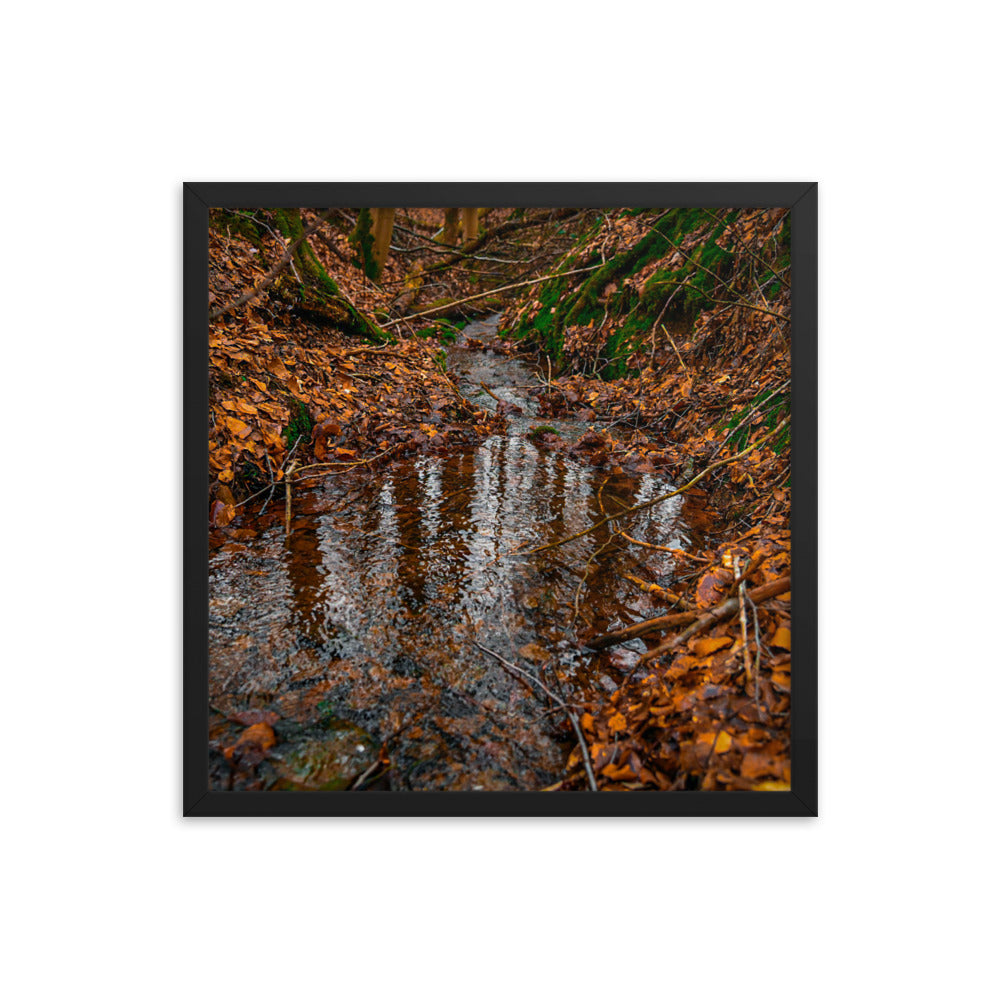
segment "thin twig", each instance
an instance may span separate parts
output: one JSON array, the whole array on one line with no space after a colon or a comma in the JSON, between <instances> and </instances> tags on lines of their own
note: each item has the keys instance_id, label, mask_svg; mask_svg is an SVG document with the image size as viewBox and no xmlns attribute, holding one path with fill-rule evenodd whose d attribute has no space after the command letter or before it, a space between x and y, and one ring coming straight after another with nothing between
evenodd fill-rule
<instances>
[{"instance_id":1,"label":"thin twig","mask_svg":"<svg viewBox=\"0 0 1000 1000\"><path fill-rule=\"evenodd\" d=\"M286 539L290 536L291 530L292 496L292 480L291 478L295 471L297 463L293 461L289 467L288 473L285 478L286 509L285 514L285 529Z\"/></svg>"},{"instance_id":2,"label":"thin twig","mask_svg":"<svg viewBox=\"0 0 1000 1000\"><path fill-rule=\"evenodd\" d=\"M755 643L755 658L753 670L754 682L754 701L758 708L758 715L760 715L758 700L759 698L759 672L761 653L761 640L759 622L759 618L756 605L749 595L746 596L753 613L754 621Z\"/></svg>"},{"instance_id":3,"label":"thin twig","mask_svg":"<svg viewBox=\"0 0 1000 1000\"><path fill-rule=\"evenodd\" d=\"M257 285L223 306L211 311L208 320L213 321L256 298L273 282L284 268L292 259L299 246L323 224L330 216L334 210L330 209L318 216L312 225L305 229L299 237L289 243L281 257L278 261Z\"/></svg>"},{"instance_id":4,"label":"thin twig","mask_svg":"<svg viewBox=\"0 0 1000 1000\"><path fill-rule=\"evenodd\" d=\"M700 295L709 301L730 308L744 308L776 318L786 323L790 322L789 316L753 305L743 300L732 302L708 296L705 292L690 282L682 281L677 281L673 279L664 279L666 283L675 284L679 286L692 288Z\"/></svg>"},{"instance_id":5,"label":"thin twig","mask_svg":"<svg viewBox=\"0 0 1000 1000\"><path fill-rule=\"evenodd\" d=\"M659 545L643 541L635 538L622 531L619 536L630 542L639 546L680 556L696 562L700 562L711 563L712 559L691 554L682 549Z\"/></svg>"},{"instance_id":6,"label":"thin twig","mask_svg":"<svg viewBox=\"0 0 1000 1000\"><path fill-rule=\"evenodd\" d=\"M679 635L646 652L640 657L639 664L647 662L678 646L705 629L737 612L739 605L739 597L734 597L713 608L699 618ZM789 576L766 585L753 592L754 598L761 600L776 596L790 588L791 580Z\"/></svg>"},{"instance_id":7,"label":"thin twig","mask_svg":"<svg viewBox=\"0 0 1000 1000\"><path fill-rule=\"evenodd\" d=\"M752 671L749 653L746 607L746 584L744 579L740 578L738 589L739 612L743 650L743 659L746 682L748 689L752 678ZM738 556L733 559L735 576L740 577L740 561Z\"/></svg>"},{"instance_id":8,"label":"thin twig","mask_svg":"<svg viewBox=\"0 0 1000 1000\"><path fill-rule=\"evenodd\" d=\"M661 324L660 327L667 336L677 356L683 370L687 371L687 367L671 335L665 325Z\"/></svg>"},{"instance_id":9,"label":"thin twig","mask_svg":"<svg viewBox=\"0 0 1000 1000\"><path fill-rule=\"evenodd\" d=\"M625 642L653 631L661 631L672 626L692 623L705 627L713 621L725 616L724 611L731 613L737 611L736 598L731 598L699 617L698 612L685 612L652 618L594 638L587 642L588 648L598 650ZM752 601L763 601L790 590L791 577L784 577L779 580L761 586L751 591L748 595ZM688 632L683 635L684 640L694 633Z\"/></svg>"},{"instance_id":10,"label":"thin twig","mask_svg":"<svg viewBox=\"0 0 1000 1000\"><path fill-rule=\"evenodd\" d=\"M783 272L779 272L754 253L738 234L734 231L732 235L736 241L740 243L744 248L754 259L778 278L786 288L790 288L789 282L782 277ZM709 208L704 210L721 224L725 221L720 219ZM726 224L727 228L731 224Z\"/></svg>"},{"instance_id":11,"label":"thin twig","mask_svg":"<svg viewBox=\"0 0 1000 1000\"><path fill-rule=\"evenodd\" d=\"M592 271L597 269L599 265L591 267L572 270L547 275L542 277L497 288L461 299L447 302L434 308L395 319L383 324L384 329L413 318L429 315L461 304L516 288L523 287L574 274Z\"/></svg>"},{"instance_id":12,"label":"thin twig","mask_svg":"<svg viewBox=\"0 0 1000 1000\"><path fill-rule=\"evenodd\" d=\"M565 700L555 694L537 678L513 664L486 647L473 640L473 644L477 646L480 650L497 659L502 665L536 684L557 704L564 709L576 734L581 751L589 785L592 791L599 791L591 765L589 748L584 737L576 717L569 707Z\"/></svg>"},{"instance_id":13,"label":"thin twig","mask_svg":"<svg viewBox=\"0 0 1000 1000\"><path fill-rule=\"evenodd\" d=\"M315 463L310 465L298 467L295 470L296 474L300 476L315 469L324 468L329 468L344 469L369 464L397 449L400 445L397 443L371 457L352 462L335 462ZM288 476L292 474L291 468Z\"/></svg>"},{"instance_id":14,"label":"thin twig","mask_svg":"<svg viewBox=\"0 0 1000 1000\"><path fill-rule=\"evenodd\" d=\"M742 420L734 427L730 431L722 442L717 447L713 452L711 457L714 458L735 434L748 422L755 412L759 410L776 395L785 389L790 383L790 379L786 380L774 390L764 399L749 410Z\"/></svg>"},{"instance_id":15,"label":"thin twig","mask_svg":"<svg viewBox=\"0 0 1000 1000\"><path fill-rule=\"evenodd\" d=\"M485 382L480 382L479 384L485 392L499 404L505 402L499 397L487 386Z\"/></svg>"},{"instance_id":16,"label":"thin twig","mask_svg":"<svg viewBox=\"0 0 1000 1000\"><path fill-rule=\"evenodd\" d=\"M270 458L269 453L265 451L265 457L269 473L271 485L270 492L261 509L258 516L262 516L266 510L267 506L272 498L276 485L273 467Z\"/></svg>"},{"instance_id":17,"label":"thin twig","mask_svg":"<svg viewBox=\"0 0 1000 1000\"><path fill-rule=\"evenodd\" d=\"M743 457L790 424L790 418L786 418L781 424L742 451L733 456L711 464L682 487L643 503L603 518L588 528L557 541L525 551L522 555L529 555L557 547L587 535L603 525L632 513L642 511L673 497L683 494L694 486L710 472L717 468Z\"/></svg>"}]
</instances>

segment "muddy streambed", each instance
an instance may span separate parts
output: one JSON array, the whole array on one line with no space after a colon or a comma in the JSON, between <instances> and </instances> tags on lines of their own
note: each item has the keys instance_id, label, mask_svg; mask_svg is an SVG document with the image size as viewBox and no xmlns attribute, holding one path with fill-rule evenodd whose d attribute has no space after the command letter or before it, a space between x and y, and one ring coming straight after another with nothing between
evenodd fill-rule
<instances>
[{"instance_id":1,"label":"muddy streambed","mask_svg":"<svg viewBox=\"0 0 1000 1000\"><path fill-rule=\"evenodd\" d=\"M529 387L539 382L529 365L465 345L469 339L488 341L495 335L495 319L470 325L448 353L448 368L464 393L491 410L498 405L479 384L525 412L510 417L507 433L445 455L409 456L380 468L333 476L313 489L295 491L291 538L285 540L282 504L245 521L254 537L227 542L210 553L210 775L212 788L298 790L373 787L397 790L534 790L558 781L574 737L565 716L544 695L479 647L483 647L532 674L577 706L600 691L613 692L638 655L627 649L596 654L577 646L576 634L612 628L667 611L667 605L639 589L625 574L665 586L674 578L674 559L668 552L610 543L606 528L545 554L504 556L516 547L544 545L590 526L602 516L597 495L602 483L604 508L641 503L670 488L661 476L609 473L532 443L530 429L540 424L555 426L564 437L577 438L588 429L584 422L534 417ZM690 542L677 497L629 519L629 534L656 544L684 549ZM263 756L240 739L257 720L271 723L278 742ZM593 556L592 569L581 582L581 572Z\"/></svg>"}]
</instances>

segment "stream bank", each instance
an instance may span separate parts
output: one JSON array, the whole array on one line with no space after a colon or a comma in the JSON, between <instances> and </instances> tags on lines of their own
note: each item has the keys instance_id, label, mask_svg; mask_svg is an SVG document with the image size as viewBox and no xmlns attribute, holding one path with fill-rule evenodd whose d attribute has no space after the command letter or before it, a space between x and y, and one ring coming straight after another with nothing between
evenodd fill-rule
<instances>
[{"instance_id":1,"label":"stream bank","mask_svg":"<svg viewBox=\"0 0 1000 1000\"><path fill-rule=\"evenodd\" d=\"M210 775L214 789L248 789L537 790L561 780L575 738L564 713L531 682L505 666L498 657L538 677L576 709L617 690L644 647L595 653L578 646L579 630L602 631L665 611L664 601L638 589L629 577L668 587L678 570L670 552L620 547L605 528L552 552L528 558L511 552L546 544L592 526L609 504L635 506L670 488L659 472L602 471L589 461L586 421L539 417L540 374L524 361L504 357L492 347L498 317L468 325L448 352L448 371L471 402L507 416L506 430L480 442L393 460L381 468L346 470L309 489L296 488L290 537L285 538L284 511L276 504L260 516L244 515L237 537L217 538L210 559ZM637 515L629 530L654 545L681 550L692 542L680 496Z\"/></svg>"}]
</instances>

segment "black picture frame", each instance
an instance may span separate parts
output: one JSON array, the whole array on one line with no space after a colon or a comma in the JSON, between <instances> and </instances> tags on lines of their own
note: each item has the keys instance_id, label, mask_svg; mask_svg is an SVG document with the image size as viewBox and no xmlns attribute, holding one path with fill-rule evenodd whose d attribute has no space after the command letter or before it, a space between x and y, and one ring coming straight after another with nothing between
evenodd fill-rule
<instances>
[{"instance_id":1,"label":"black picture frame","mask_svg":"<svg viewBox=\"0 0 1000 1000\"><path fill-rule=\"evenodd\" d=\"M183 187L183 471L183 814L189 816L818 816L817 691L817 439L818 187L814 182L736 183L192 183ZM727 208L788 207L792 218L792 404L794 448L792 467L792 547L794 554L795 683L792 698L792 775L790 792L680 791L621 794L509 792L211 792L208 783L208 519L205 512L209 488L208 437L208 208L362 205L444 207L460 205L546 207L650 206Z\"/></svg>"}]
</instances>

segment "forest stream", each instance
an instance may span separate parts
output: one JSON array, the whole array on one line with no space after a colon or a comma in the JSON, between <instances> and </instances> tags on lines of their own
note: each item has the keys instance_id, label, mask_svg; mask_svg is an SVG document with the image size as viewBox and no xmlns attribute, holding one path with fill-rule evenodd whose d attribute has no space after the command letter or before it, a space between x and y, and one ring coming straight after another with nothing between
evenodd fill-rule
<instances>
[{"instance_id":1,"label":"forest stream","mask_svg":"<svg viewBox=\"0 0 1000 1000\"><path fill-rule=\"evenodd\" d=\"M240 539L227 539L210 554L210 765L212 788L451 790L537 790L559 781L575 737L566 715L532 677L573 707L599 690L614 692L637 660L642 642L598 654L580 646L576 637L664 613L670 602L639 590L625 575L669 586L676 568L671 553L614 544L605 527L556 550L525 557L511 551L537 547L590 527L610 510L647 501L671 486L659 475L610 474L565 451L536 445L532 429L544 425L571 442L587 432L586 421L539 418L533 392L545 373L490 350L499 317L470 324L447 353L448 374L477 406L507 411L508 430L473 446L394 460L379 469L352 469L294 494L290 536L286 539L284 499L277 495L262 515L246 515ZM630 521L629 531L655 545L685 549L693 540L682 519L683 496L652 507ZM256 720L271 724L277 742L252 773L236 771L218 750Z\"/></svg>"}]
</instances>

